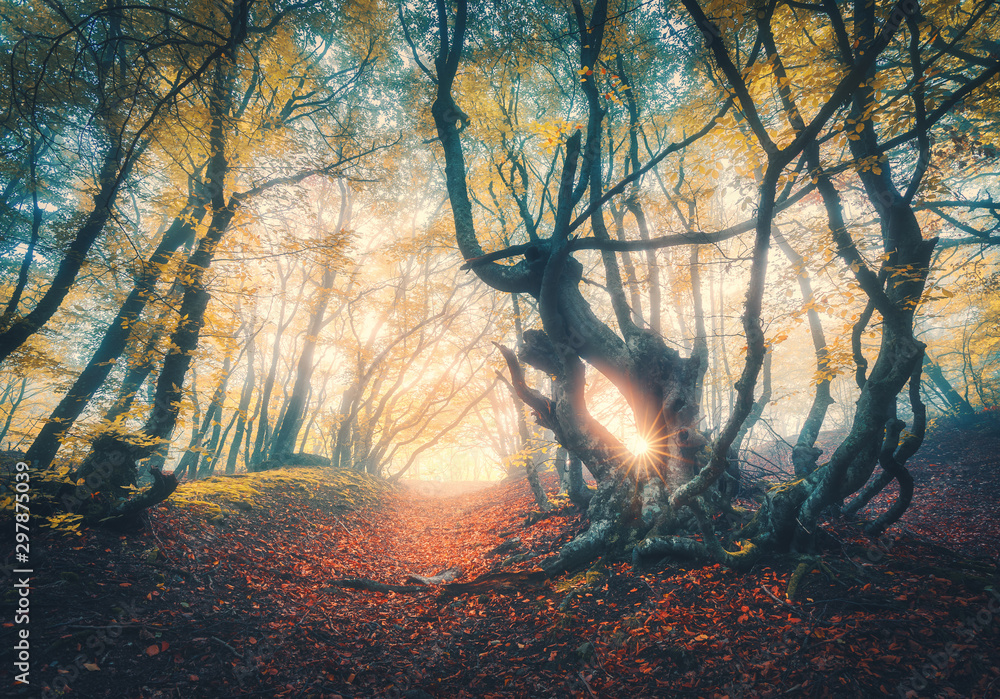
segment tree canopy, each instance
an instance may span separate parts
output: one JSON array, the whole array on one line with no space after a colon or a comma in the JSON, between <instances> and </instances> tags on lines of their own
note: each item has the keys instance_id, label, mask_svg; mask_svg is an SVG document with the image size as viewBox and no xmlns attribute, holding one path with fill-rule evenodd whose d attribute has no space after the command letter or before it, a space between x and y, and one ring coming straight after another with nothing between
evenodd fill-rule
<instances>
[{"instance_id":1,"label":"tree canopy","mask_svg":"<svg viewBox=\"0 0 1000 699\"><path fill-rule=\"evenodd\" d=\"M130 5L110 2L18 2L0 17L0 38L8 56L2 88L0 354L1 438L39 468L60 472L66 487L91 477L104 500L100 516L130 517L184 479L299 462L326 463L383 477L491 478L555 464L590 526L544 567L555 574L605 553L641 560L675 554L744 568L768 551L809 550L822 545L819 523L833 511L856 512L893 480L899 485L895 505L868 525L874 535L895 523L915 496L906 466L935 415L966 419L995 407L1000 387L998 280L998 9L993 2L801 2L593 1L381 3L364 0ZM791 468L765 475L756 453L782 442ZM734 503L766 475L780 481L749 512ZM148 471L154 480L144 500L130 491ZM818 437L837 432L832 448Z\"/></svg>"}]
</instances>

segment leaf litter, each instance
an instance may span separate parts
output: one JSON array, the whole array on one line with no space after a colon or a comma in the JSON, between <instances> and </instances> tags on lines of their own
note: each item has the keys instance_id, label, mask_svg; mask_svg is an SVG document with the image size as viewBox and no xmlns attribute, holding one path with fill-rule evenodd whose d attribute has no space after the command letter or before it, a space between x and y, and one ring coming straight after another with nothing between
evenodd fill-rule
<instances>
[{"instance_id":1,"label":"leaf litter","mask_svg":"<svg viewBox=\"0 0 1000 699\"><path fill-rule=\"evenodd\" d=\"M718 566L694 567L668 563L637 571L625 562L600 560L589 569L548 582L531 571L585 527L584 518L563 499L555 499L555 513L526 525L536 507L524 479L453 497L431 497L339 470L297 468L189 484L151 514L146 530L126 536L92 529L77 537L35 535L39 553L32 595L34 686L29 693L86 697L464 697L986 697L1000 687L1000 588L995 557L998 550L997 489L989 487L996 468L997 436L972 441L958 429L943 429L911 463L920 491L901 525L877 542L863 536L857 523L838 521L827 526L837 544L816 557L777 557L741 576ZM351 577L397 586L412 576L432 576L450 568L462 569L457 582L404 594L340 588L332 582ZM554 496L555 475L543 473L543 483ZM873 507L887 507L893 494L884 493Z\"/></svg>"}]
</instances>

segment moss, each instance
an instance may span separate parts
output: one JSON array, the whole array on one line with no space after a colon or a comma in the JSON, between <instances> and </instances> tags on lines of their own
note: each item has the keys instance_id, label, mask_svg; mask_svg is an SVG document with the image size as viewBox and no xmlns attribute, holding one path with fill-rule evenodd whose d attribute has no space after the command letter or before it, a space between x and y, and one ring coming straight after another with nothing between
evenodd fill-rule
<instances>
[{"instance_id":1,"label":"moss","mask_svg":"<svg viewBox=\"0 0 1000 699\"><path fill-rule=\"evenodd\" d=\"M282 494L294 489L313 499L321 495L328 499L332 496L335 506L352 510L378 500L390 488L385 482L347 469L324 467L295 467L231 476L217 476L182 484L168 500L176 506L204 511L210 519L236 510L247 512L262 506L265 495Z\"/></svg>"},{"instance_id":2,"label":"moss","mask_svg":"<svg viewBox=\"0 0 1000 699\"><path fill-rule=\"evenodd\" d=\"M786 590L786 599L790 601L794 599L802 580L807 573L815 568L815 560L809 559L799 563L790 577Z\"/></svg>"}]
</instances>

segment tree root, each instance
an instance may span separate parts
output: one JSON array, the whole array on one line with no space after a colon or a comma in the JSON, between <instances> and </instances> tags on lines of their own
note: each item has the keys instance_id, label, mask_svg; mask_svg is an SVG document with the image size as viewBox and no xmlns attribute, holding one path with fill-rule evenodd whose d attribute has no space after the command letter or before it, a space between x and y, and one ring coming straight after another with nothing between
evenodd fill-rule
<instances>
[{"instance_id":1,"label":"tree root","mask_svg":"<svg viewBox=\"0 0 1000 699\"><path fill-rule=\"evenodd\" d=\"M613 529L612 521L601 520L592 523L586 531L562 547L558 555L546 559L539 564L547 576L553 577L569 571L578 569L600 556L606 548L609 537Z\"/></svg>"},{"instance_id":2,"label":"tree root","mask_svg":"<svg viewBox=\"0 0 1000 699\"><path fill-rule=\"evenodd\" d=\"M400 593L410 593L431 591L433 587L421 584L417 585L401 585L380 583L372 580L361 578L347 578L328 581L328 588L349 588L374 592L387 593L391 592Z\"/></svg>"},{"instance_id":3,"label":"tree root","mask_svg":"<svg viewBox=\"0 0 1000 699\"><path fill-rule=\"evenodd\" d=\"M801 582L805 575L817 567L816 558L812 557L799 563L790 578L787 586L785 596L788 601L793 601Z\"/></svg>"},{"instance_id":4,"label":"tree root","mask_svg":"<svg viewBox=\"0 0 1000 699\"><path fill-rule=\"evenodd\" d=\"M485 574L468 583L453 583L444 586L438 601L440 602L468 593L502 592L511 593L520 592L530 588L543 587L549 576L543 571L537 571L490 573Z\"/></svg>"},{"instance_id":5,"label":"tree root","mask_svg":"<svg viewBox=\"0 0 1000 699\"><path fill-rule=\"evenodd\" d=\"M147 490L112 507L108 515L99 519L101 525L116 526L130 523L145 510L167 499L178 488L178 479L171 474L163 474L159 469L151 469L149 473L153 476L154 483Z\"/></svg>"},{"instance_id":6,"label":"tree root","mask_svg":"<svg viewBox=\"0 0 1000 699\"><path fill-rule=\"evenodd\" d=\"M467 583L447 583L460 575L461 569L451 568L429 577L410 575L406 579L416 581L420 584L388 584L362 578L346 578L329 581L326 590L333 588L346 588L383 593L414 593L440 590L439 602L470 593L482 593L491 591L512 593L543 585L548 576L542 571L487 573Z\"/></svg>"},{"instance_id":7,"label":"tree root","mask_svg":"<svg viewBox=\"0 0 1000 699\"><path fill-rule=\"evenodd\" d=\"M412 574L408 575L406 579L409 583L411 581L423 585L438 585L451 582L457 578L462 574L462 569L457 567L444 569L431 576L421 576Z\"/></svg>"}]
</instances>

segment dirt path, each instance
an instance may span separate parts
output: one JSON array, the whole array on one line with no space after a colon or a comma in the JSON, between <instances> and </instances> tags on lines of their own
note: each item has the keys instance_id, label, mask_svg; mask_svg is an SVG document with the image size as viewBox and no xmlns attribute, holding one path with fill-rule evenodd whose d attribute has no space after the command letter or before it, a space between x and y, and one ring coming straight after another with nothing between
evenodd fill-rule
<instances>
[{"instance_id":1,"label":"dirt path","mask_svg":"<svg viewBox=\"0 0 1000 699\"><path fill-rule=\"evenodd\" d=\"M633 570L626 562L610 562L579 575L534 588L500 589L442 599L434 589L413 594L381 593L330 586L334 578L360 578L400 585L408 573L427 574L460 565L465 582L491 570L527 570L571 538L583 524L570 510L525 527L534 503L524 481L448 499L398 493L346 512L338 503L343 488L306 479L293 469L285 486L270 491L252 509L237 509L215 524L201 510L168 505L153 513L151 529L129 537L97 530L75 539L32 539L39 552L32 606L33 687L13 692L14 697L60 696L53 690L72 690L69 697L143 699L274 697L337 699L707 697L861 697L890 695L982 697L1000 685L1000 622L977 623L1000 599L989 596L1000 587L997 571L901 536L888 550L876 550L848 526L836 530L844 550L828 552L802 579L794 602L782 599L798 560L778 560L740 576L717 567L662 566L648 571ZM490 555L499 542L516 539L509 552ZM0 643L8 647L9 633L0 627ZM929 682L914 674L934 669Z\"/></svg>"},{"instance_id":2,"label":"dirt path","mask_svg":"<svg viewBox=\"0 0 1000 699\"><path fill-rule=\"evenodd\" d=\"M483 520L463 515L463 505L468 506L468 500L462 496L446 498L427 496L412 492L392 498L388 507L379 514L373 535L367 543L375 568L384 567L388 582L402 582L408 574L428 576L443 569L457 566L463 568L466 577L475 569L482 567L482 554L485 547L496 544L497 537L483 527Z\"/></svg>"}]
</instances>

